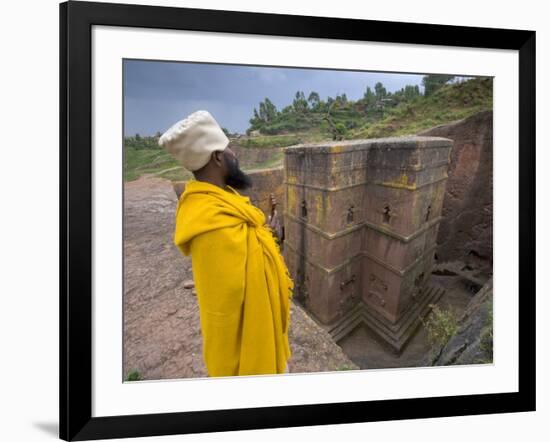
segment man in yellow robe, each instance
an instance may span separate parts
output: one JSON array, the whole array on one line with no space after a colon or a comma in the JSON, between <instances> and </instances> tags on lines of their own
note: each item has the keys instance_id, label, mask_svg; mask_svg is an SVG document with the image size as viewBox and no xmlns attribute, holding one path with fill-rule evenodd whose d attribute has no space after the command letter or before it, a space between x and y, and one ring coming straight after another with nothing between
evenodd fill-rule
<instances>
[{"instance_id":1,"label":"man in yellow robe","mask_svg":"<svg viewBox=\"0 0 550 442\"><path fill-rule=\"evenodd\" d=\"M173 126L158 141L193 173L195 179L188 182L178 202L176 213L174 243L185 256L190 255L199 306L203 346L203 356L209 376L227 376L283 373L287 371L287 362L291 355L288 337L292 291L294 285L274 237L262 211L251 204L249 197L240 195L236 189L244 189L252 185L250 177L240 170L237 158L228 145L229 141L210 114L205 111L198 111Z\"/></svg>"}]
</instances>

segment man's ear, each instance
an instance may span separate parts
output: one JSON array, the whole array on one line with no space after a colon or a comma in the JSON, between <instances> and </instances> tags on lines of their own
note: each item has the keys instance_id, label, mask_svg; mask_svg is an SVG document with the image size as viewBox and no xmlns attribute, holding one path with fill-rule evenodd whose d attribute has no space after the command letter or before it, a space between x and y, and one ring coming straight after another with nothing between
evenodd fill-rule
<instances>
[{"instance_id":1,"label":"man's ear","mask_svg":"<svg viewBox=\"0 0 550 442\"><path fill-rule=\"evenodd\" d=\"M221 167L222 165L222 161L223 161L221 157L222 157L223 152L219 151L214 151L212 154L212 159L214 160L215 164Z\"/></svg>"}]
</instances>

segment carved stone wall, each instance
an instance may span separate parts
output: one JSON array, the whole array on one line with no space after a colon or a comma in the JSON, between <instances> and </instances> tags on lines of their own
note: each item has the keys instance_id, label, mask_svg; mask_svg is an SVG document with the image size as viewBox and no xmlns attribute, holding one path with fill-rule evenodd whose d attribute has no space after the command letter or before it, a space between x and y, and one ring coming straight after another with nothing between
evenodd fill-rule
<instances>
[{"instance_id":1,"label":"carved stone wall","mask_svg":"<svg viewBox=\"0 0 550 442\"><path fill-rule=\"evenodd\" d=\"M410 137L350 141L292 146L284 149L286 194L285 229L285 259L296 284L295 296L331 333L336 340L341 339L362 321L396 350L400 351L418 324L418 318L441 293L428 289L426 284L432 265L443 201L452 140L435 137Z\"/></svg>"}]
</instances>

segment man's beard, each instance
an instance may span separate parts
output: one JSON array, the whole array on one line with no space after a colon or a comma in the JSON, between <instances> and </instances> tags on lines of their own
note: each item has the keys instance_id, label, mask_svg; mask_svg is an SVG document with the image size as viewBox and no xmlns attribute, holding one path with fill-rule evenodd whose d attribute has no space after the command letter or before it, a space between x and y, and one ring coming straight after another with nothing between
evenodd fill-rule
<instances>
[{"instance_id":1,"label":"man's beard","mask_svg":"<svg viewBox=\"0 0 550 442\"><path fill-rule=\"evenodd\" d=\"M236 189L243 190L250 188L253 184L251 177L243 172L239 167L237 159L227 161L228 169L229 170L228 175L225 180L226 185L228 185Z\"/></svg>"}]
</instances>

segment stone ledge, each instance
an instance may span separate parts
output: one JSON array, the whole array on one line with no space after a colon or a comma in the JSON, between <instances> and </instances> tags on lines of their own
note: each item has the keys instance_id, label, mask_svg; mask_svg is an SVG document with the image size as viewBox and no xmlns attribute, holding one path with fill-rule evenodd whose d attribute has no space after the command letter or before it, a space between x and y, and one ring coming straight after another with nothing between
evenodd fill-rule
<instances>
[{"instance_id":1,"label":"stone ledge","mask_svg":"<svg viewBox=\"0 0 550 442\"><path fill-rule=\"evenodd\" d=\"M360 222L334 233L328 233L316 226L286 211L283 214L285 218L291 219L294 221L303 225L310 230L329 240L335 239L350 233L361 228L366 227L387 235L404 243L407 243L423 233L434 225L442 220L442 216L436 217L425 223L423 226L413 233L407 236L402 235L392 231L382 226L365 221Z\"/></svg>"},{"instance_id":2,"label":"stone ledge","mask_svg":"<svg viewBox=\"0 0 550 442\"><path fill-rule=\"evenodd\" d=\"M300 252L291 244L287 242L285 245L290 250L297 255L303 257L307 263L328 275L335 273L343 269L357 259L360 259L364 257L372 260L381 266L401 277L405 276L409 272L430 253L433 253L437 246L436 244L431 246L415 259L412 263L408 264L405 268L400 270L369 254L365 251L361 251L343 260L341 263L334 267L330 268L325 267L320 264L310 260L307 256Z\"/></svg>"},{"instance_id":3,"label":"stone ledge","mask_svg":"<svg viewBox=\"0 0 550 442\"><path fill-rule=\"evenodd\" d=\"M403 137L393 137L366 139L335 141L330 142L308 143L297 144L283 148L284 154L296 154L301 155L307 152L331 154L338 153L343 153L366 148L385 149L423 149L428 148L447 147L454 142L450 139L441 137L413 136L407 136Z\"/></svg>"}]
</instances>

